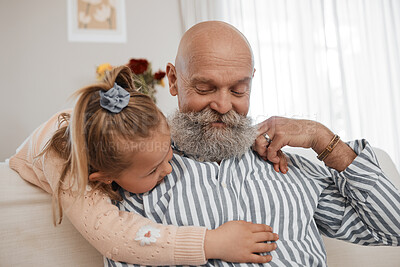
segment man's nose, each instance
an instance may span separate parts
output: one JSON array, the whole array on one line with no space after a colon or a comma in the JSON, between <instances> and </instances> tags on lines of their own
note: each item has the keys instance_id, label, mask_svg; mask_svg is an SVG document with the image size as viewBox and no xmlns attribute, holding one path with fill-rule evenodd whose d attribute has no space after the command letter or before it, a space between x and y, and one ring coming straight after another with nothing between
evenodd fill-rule
<instances>
[{"instance_id":1,"label":"man's nose","mask_svg":"<svg viewBox=\"0 0 400 267\"><path fill-rule=\"evenodd\" d=\"M214 98L211 102L210 104L210 108L216 111L221 114L224 114L232 110L231 93L224 90L219 90L215 95L214 93Z\"/></svg>"}]
</instances>

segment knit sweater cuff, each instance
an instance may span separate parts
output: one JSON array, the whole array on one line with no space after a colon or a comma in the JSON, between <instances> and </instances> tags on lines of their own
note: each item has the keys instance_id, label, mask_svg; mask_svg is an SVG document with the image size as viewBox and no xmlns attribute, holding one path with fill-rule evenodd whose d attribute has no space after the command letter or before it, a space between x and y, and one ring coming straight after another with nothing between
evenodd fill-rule
<instances>
[{"instance_id":1,"label":"knit sweater cuff","mask_svg":"<svg viewBox=\"0 0 400 267\"><path fill-rule=\"evenodd\" d=\"M179 227L176 233L175 246L175 250L174 254L176 265L204 265L207 261L205 257L204 246L204 242L205 238L206 228L202 227L197 227L189 226L185 227Z\"/></svg>"}]
</instances>

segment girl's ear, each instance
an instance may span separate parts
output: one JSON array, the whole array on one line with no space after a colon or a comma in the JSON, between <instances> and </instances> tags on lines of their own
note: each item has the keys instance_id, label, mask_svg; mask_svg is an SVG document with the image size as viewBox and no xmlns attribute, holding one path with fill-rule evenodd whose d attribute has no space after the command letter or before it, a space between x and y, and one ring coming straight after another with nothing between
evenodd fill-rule
<instances>
[{"instance_id":1,"label":"girl's ear","mask_svg":"<svg viewBox=\"0 0 400 267\"><path fill-rule=\"evenodd\" d=\"M110 184L112 183L114 179L108 176L101 172L95 172L89 175L89 180L92 181L98 181L106 184Z\"/></svg>"}]
</instances>

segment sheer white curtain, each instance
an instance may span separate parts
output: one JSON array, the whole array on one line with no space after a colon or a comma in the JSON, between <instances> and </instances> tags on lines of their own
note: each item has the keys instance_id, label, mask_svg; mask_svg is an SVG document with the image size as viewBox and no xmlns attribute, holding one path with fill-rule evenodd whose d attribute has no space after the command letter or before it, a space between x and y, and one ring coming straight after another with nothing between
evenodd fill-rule
<instances>
[{"instance_id":1,"label":"sheer white curtain","mask_svg":"<svg viewBox=\"0 0 400 267\"><path fill-rule=\"evenodd\" d=\"M344 141L364 137L374 146L386 150L400 170L400 0L301 0L287 0L283 1L267 0L180 0L183 26L185 30L198 22L208 20L223 20L235 26L245 34L252 46L255 55L256 73L253 83L250 115L259 122L263 118L275 115L297 118L310 118L321 122L340 135Z\"/></svg>"}]
</instances>

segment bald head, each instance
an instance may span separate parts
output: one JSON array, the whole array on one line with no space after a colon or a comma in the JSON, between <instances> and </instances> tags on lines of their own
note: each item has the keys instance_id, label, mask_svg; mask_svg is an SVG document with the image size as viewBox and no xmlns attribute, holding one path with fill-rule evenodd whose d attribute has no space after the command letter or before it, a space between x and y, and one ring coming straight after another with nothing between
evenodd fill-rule
<instances>
[{"instance_id":1,"label":"bald head","mask_svg":"<svg viewBox=\"0 0 400 267\"><path fill-rule=\"evenodd\" d=\"M246 61L251 69L254 67L253 56L250 45L244 35L233 26L224 22L218 21L206 21L195 25L185 32L180 42L176 58L175 65L178 71L190 70L190 67L194 67L194 64L199 63L204 64L206 63L213 64L213 59L226 60L230 60L233 54L238 58L236 59ZM210 60L205 61L201 59L207 59L208 56Z\"/></svg>"}]
</instances>

